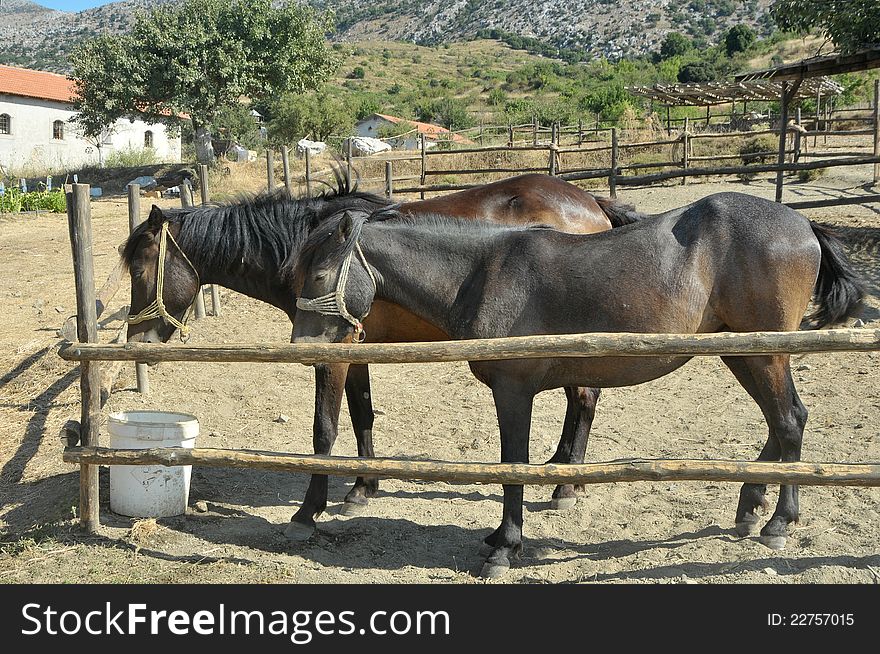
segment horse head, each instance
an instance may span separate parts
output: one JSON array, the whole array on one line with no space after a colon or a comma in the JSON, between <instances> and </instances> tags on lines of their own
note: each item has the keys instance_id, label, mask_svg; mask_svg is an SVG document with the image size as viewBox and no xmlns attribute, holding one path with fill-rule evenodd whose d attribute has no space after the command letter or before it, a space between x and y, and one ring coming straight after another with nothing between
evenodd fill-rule
<instances>
[{"instance_id":1,"label":"horse head","mask_svg":"<svg viewBox=\"0 0 880 654\"><path fill-rule=\"evenodd\" d=\"M316 230L304 246L296 269L295 278L298 299L292 342L333 342L362 341L364 336L362 321L368 314L376 293L376 278L365 258L358 242L367 214L353 215L345 210L338 219L333 219L323 228Z\"/></svg>"},{"instance_id":2,"label":"horse head","mask_svg":"<svg viewBox=\"0 0 880 654\"><path fill-rule=\"evenodd\" d=\"M171 222L159 207L153 205L149 218L132 233L125 245L122 255L128 266L131 278L131 301L127 337L130 342L167 342L177 329L181 329L181 335L186 336L185 316L200 288L199 275L188 258L176 243L175 234L179 233L180 224Z\"/></svg>"}]
</instances>

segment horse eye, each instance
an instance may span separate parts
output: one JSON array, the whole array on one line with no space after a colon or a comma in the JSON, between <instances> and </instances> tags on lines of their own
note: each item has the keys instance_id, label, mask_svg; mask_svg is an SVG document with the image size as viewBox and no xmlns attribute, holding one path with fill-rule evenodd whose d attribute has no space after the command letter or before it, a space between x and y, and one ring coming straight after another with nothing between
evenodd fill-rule
<instances>
[{"instance_id":1,"label":"horse eye","mask_svg":"<svg viewBox=\"0 0 880 654\"><path fill-rule=\"evenodd\" d=\"M314 279L316 282L320 282L324 281L327 277L327 273L325 272L320 272L315 275Z\"/></svg>"}]
</instances>

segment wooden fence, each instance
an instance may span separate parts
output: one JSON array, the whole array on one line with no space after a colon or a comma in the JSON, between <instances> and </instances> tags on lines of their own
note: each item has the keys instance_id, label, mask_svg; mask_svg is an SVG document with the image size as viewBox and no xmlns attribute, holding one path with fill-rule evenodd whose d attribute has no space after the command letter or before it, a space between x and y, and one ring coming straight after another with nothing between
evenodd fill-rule
<instances>
[{"instance_id":1,"label":"wooden fence","mask_svg":"<svg viewBox=\"0 0 880 654\"><path fill-rule=\"evenodd\" d=\"M386 196L434 193L462 190L480 185L484 180L430 183L432 178L537 172L558 176L568 181L605 179L612 197L616 197L618 186L646 186L678 178L682 184L695 177L743 175L776 172L776 199L782 201L784 173L814 170L833 167L874 164L873 182L880 182L880 87L875 82L874 109L862 110L871 116L834 117L830 114L803 118L799 109L787 124L785 144L771 150L745 154L695 154L695 145L719 139L734 139L773 135L783 142L779 127L754 131L696 131L696 124L685 118L680 132L665 139L627 142L620 137L625 131L615 126L607 127L597 122L588 128L583 120L576 125L541 126L535 119L531 124L482 126L455 133L476 135L480 145L462 147L450 141L429 149L424 138L420 138L418 152L401 155L396 153L385 161L385 178L370 180L382 185ZM455 168L442 163L448 156L540 153L545 163L494 165ZM818 139L866 136L866 151L838 151L818 150ZM880 194L865 194L855 198L830 199L786 204L798 209L856 202L880 202ZM349 141L344 141L345 172L350 178L361 162L374 161L382 156L361 157L352 154ZM589 155L607 157L607 164L595 167L566 165L568 158ZM665 160L625 163L634 153L655 151L670 152ZM309 193L315 180L328 171L312 172L307 154L306 173L303 179ZM488 134L498 134L506 131L505 143L486 146L481 144ZM418 163L418 173L396 174L395 167ZM865 124L864 129L832 129L840 121ZM739 165L716 165L731 160L758 162ZM269 185L273 185L274 167L270 165ZM286 173L285 182L290 189L291 181ZM267 161L274 156L270 150Z\"/></svg>"},{"instance_id":2,"label":"wooden fence","mask_svg":"<svg viewBox=\"0 0 880 654\"><path fill-rule=\"evenodd\" d=\"M100 361L181 361L194 362L217 361L399 363L550 357L632 356L695 356L880 350L880 330L846 329L820 331L699 334L684 335L619 333L543 336L432 343L396 344L317 344L196 346L132 343L98 344L97 318L91 250L91 229L88 185L75 184L68 198L69 225L74 261L77 302L77 341L64 344L59 352L63 358L80 362L81 417L80 422L80 446L66 449L63 460L80 464L80 524L92 532L100 525L98 466L106 464L216 465L257 467L322 474L371 475L409 479L429 479L468 483L598 483L663 479L835 485L880 486L880 464L778 463L731 461L632 460L578 465L489 464L326 457L268 452L227 450L115 450L100 447L101 377Z\"/></svg>"}]
</instances>

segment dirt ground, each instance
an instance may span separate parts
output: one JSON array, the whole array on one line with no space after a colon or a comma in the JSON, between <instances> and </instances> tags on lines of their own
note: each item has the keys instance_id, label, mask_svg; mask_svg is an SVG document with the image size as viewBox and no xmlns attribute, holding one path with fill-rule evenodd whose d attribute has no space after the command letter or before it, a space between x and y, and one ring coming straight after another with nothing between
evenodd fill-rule
<instances>
[{"instance_id":1,"label":"dirt ground","mask_svg":"<svg viewBox=\"0 0 880 654\"><path fill-rule=\"evenodd\" d=\"M103 525L98 536L84 535L75 524L79 469L62 462L61 425L78 415L78 368L57 357L58 328L75 307L72 267L65 216L42 215L0 219L0 478L0 582L120 582L485 583L474 576L482 562L477 546L501 519L500 486L386 481L364 515L346 518L338 512L352 479L331 479L329 511L319 520L319 531L308 543L288 544L281 532L302 498L308 480L302 475L231 469L194 469L188 515L151 522L124 518L108 511L108 471L101 471ZM525 554L504 582L719 583L880 583L880 489L802 487L800 519L784 551L776 552L732 532L738 485L684 482L597 485L570 511L549 510L550 487L525 488ZM767 430L757 407L717 358L699 358L667 377L638 387L606 390L600 402L587 457L591 462L630 457L753 459L764 442ZM105 412L146 408L194 413L201 424L197 445L311 453L312 369L296 364L165 364L151 368L151 395L136 394L133 366L126 366ZM499 442L490 393L462 364L373 366L376 452L381 456L493 462L499 460ZM792 362L800 395L810 411L803 451L804 461L880 462L880 353L799 356ZM871 295L861 319L873 328L880 324L880 211L865 205L805 211L810 218L840 226L853 262L865 277ZM287 342L291 327L280 311L225 290L221 317L196 322L191 343ZM735 182L691 183L620 193L644 211L659 212L720 190L739 190L772 198L770 181L764 177L747 186ZM124 201L110 198L93 203L96 279L104 280L116 262L116 249L128 231ZM539 395L533 417L531 461L549 458L560 435L565 396L558 391ZM867 168L833 170L810 185L791 183L785 199L846 196L858 192L870 173ZM356 455L354 441L344 413L335 454ZM107 314L128 302L125 284ZM113 321L101 333L106 341L121 323ZM770 487L769 501L775 504L777 488Z\"/></svg>"}]
</instances>

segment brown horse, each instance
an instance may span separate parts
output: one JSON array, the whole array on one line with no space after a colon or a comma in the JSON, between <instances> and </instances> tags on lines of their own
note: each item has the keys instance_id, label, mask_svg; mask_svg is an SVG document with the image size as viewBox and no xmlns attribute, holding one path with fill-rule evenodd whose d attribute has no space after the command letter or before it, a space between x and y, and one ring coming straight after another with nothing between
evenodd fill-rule
<instances>
[{"instance_id":1,"label":"brown horse","mask_svg":"<svg viewBox=\"0 0 880 654\"><path fill-rule=\"evenodd\" d=\"M148 220L134 231L126 243L123 256L131 271L131 320L127 334L130 341L165 342L172 336L201 284L218 284L279 307L293 320L296 309L289 276L281 270L286 263L296 263L300 247L325 218L345 209L368 211L388 206L388 199L350 189L339 175L336 188L313 198L293 199L282 194L268 195L228 205L164 211L154 206ZM400 205L400 210L408 214L426 207L435 212L469 218L484 215L499 222L517 225L546 224L575 233L594 233L633 221L638 216L623 204L595 197L557 178L532 173L434 199ZM314 452L328 455L336 438L343 391L345 389L360 456L373 456L372 429L373 419L368 366L336 364L316 367L316 403L314 427ZM445 332L391 303L377 302L365 324L368 341L380 342L443 340L448 337ZM582 462L599 390L566 388L568 404L562 437L552 462ZM327 476L312 476L304 501L287 533L294 538L305 538L315 530L314 518L325 509L327 500ZM346 498L346 511L357 511L378 488L378 480L359 478ZM567 486L554 490L553 507L564 508L575 503L575 488ZM157 275L163 237L165 241L162 310L157 309Z\"/></svg>"},{"instance_id":2,"label":"brown horse","mask_svg":"<svg viewBox=\"0 0 880 654\"><path fill-rule=\"evenodd\" d=\"M301 250L295 283L300 295L294 330L294 342L342 341L351 338L352 320L339 318L366 315L376 298L402 306L457 339L591 332L699 333L725 331L797 331L813 292L818 309L813 315L817 328L840 320L856 311L864 291L839 244L827 231L783 205L739 193L721 193L620 229L592 235L570 235L551 230L519 229L440 217L366 222L368 216L344 214L335 229L325 225ZM501 436L502 462L528 462L532 404L537 392L579 385L610 387L640 384L670 373L688 361L688 356L646 357L552 358L470 362L474 375L492 389ZM770 432L758 460L799 461L807 411L796 393L787 354L721 357L762 411ZM502 523L485 541L491 552L483 568L484 577L501 575L522 548L522 486L505 485ZM788 524L798 519L798 487L782 485L775 513L761 530L761 542L773 548L784 547ZM735 519L738 533L750 534L757 524L756 509L765 504L766 485L743 484Z\"/></svg>"}]
</instances>

